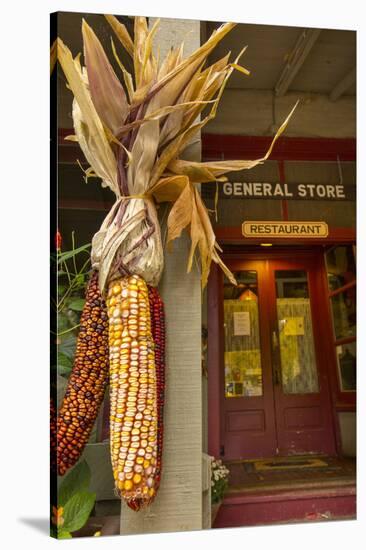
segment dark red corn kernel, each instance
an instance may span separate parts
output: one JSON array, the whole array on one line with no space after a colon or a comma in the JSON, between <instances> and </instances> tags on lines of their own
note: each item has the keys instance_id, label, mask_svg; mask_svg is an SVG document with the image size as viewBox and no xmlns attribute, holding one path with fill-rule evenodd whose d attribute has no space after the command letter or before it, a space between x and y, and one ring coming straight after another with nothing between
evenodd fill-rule
<instances>
[{"instance_id":1,"label":"dark red corn kernel","mask_svg":"<svg viewBox=\"0 0 366 550\"><path fill-rule=\"evenodd\" d=\"M51 396L50 401L50 467L52 473L56 472L57 468L57 413L55 403L53 398Z\"/></svg>"},{"instance_id":2,"label":"dark red corn kernel","mask_svg":"<svg viewBox=\"0 0 366 550\"><path fill-rule=\"evenodd\" d=\"M157 411L158 417L157 421L158 427L157 462L156 466L155 489L155 496L159 487L161 474L162 464L163 434L163 418L164 406L165 384L165 315L163 302L157 288L149 287L149 297L151 321L152 334L155 346L156 382L157 380Z\"/></svg>"},{"instance_id":3,"label":"dark red corn kernel","mask_svg":"<svg viewBox=\"0 0 366 550\"><path fill-rule=\"evenodd\" d=\"M57 466L59 475L62 475L79 460L81 454L88 440L100 408L108 381L109 366L108 361L108 322L106 312L106 304L100 293L98 283L98 274L95 270L91 275L86 292L86 299L80 322L80 327L73 367L57 419Z\"/></svg>"}]
</instances>

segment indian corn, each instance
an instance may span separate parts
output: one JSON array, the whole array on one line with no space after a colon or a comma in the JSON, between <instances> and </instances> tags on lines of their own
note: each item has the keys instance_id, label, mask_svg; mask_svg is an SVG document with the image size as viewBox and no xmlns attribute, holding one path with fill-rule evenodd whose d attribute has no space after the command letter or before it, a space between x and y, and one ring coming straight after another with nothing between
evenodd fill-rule
<instances>
[{"instance_id":1,"label":"indian corn","mask_svg":"<svg viewBox=\"0 0 366 550\"><path fill-rule=\"evenodd\" d=\"M110 436L111 458L116 490L119 496L123 497L132 509L138 510L150 502L156 494L156 481L158 450L158 421L157 378L154 345L151 326L151 319L148 287L142 278L135 275L114 280L109 284L107 302L109 321L110 399Z\"/></svg>"},{"instance_id":2,"label":"indian corn","mask_svg":"<svg viewBox=\"0 0 366 550\"><path fill-rule=\"evenodd\" d=\"M164 304L156 287L149 287L149 298L153 340L154 340L155 352L156 377L157 381L157 421L158 427L157 450L157 459L155 479L155 491L157 491L160 484L161 471L162 467L163 429L164 396L165 392L165 319Z\"/></svg>"},{"instance_id":3,"label":"indian corn","mask_svg":"<svg viewBox=\"0 0 366 550\"><path fill-rule=\"evenodd\" d=\"M50 396L50 468L52 473L56 472L57 468L56 466L57 462L57 420L57 416L55 404L54 399Z\"/></svg>"},{"instance_id":4,"label":"indian corn","mask_svg":"<svg viewBox=\"0 0 366 550\"><path fill-rule=\"evenodd\" d=\"M86 299L81 318L74 363L58 416L57 423L57 463L59 475L63 475L67 470L77 462L88 440L103 399L108 380L108 317L105 302L101 295L98 284L98 274L95 270L90 279L86 292Z\"/></svg>"}]
</instances>

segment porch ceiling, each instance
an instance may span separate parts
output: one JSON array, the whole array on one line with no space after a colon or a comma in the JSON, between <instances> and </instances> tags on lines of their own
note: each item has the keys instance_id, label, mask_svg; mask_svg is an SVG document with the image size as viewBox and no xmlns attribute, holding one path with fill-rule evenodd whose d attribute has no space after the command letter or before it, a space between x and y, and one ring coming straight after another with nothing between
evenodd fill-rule
<instances>
[{"instance_id":1,"label":"porch ceiling","mask_svg":"<svg viewBox=\"0 0 366 550\"><path fill-rule=\"evenodd\" d=\"M317 93L330 95L335 88L346 79L345 83L341 88L341 95L356 95L356 83L352 73L356 64L356 32L348 30L320 29L306 29L299 27L292 27L250 24L238 24L218 45L211 56L210 61L218 60L231 50L233 59L246 44L248 48L240 62L251 71L249 78L235 71L226 86L230 89L257 90L275 90L281 75L287 69L291 80L286 91ZM75 55L82 51L81 22L83 16L93 28L108 51L110 47L111 30L104 17L98 14L88 14L59 12L59 33ZM207 38L220 22L202 22L202 28ZM115 40L120 55L129 68L130 59ZM129 28L130 32L134 32L131 18L118 16ZM294 69L297 53L301 58ZM310 35L301 40L303 33Z\"/></svg>"},{"instance_id":2,"label":"porch ceiling","mask_svg":"<svg viewBox=\"0 0 366 550\"><path fill-rule=\"evenodd\" d=\"M286 76L288 85L285 92L290 91L325 94L330 96L333 90L346 79L341 89L341 93L332 99L337 99L342 95L355 95L356 91L355 75L352 73L356 64L356 32L348 30L316 29L304 29L300 27L293 27L247 24L238 24L221 42L210 57L210 61L214 61L224 56L228 50L232 50L232 57L236 56L244 45L249 45L241 61L242 65L251 70L251 74L248 78L237 72L233 74L228 83L228 88L248 90L275 90L281 76ZM208 37L220 23L206 22L205 32Z\"/></svg>"},{"instance_id":3,"label":"porch ceiling","mask_svg":"<svg viewBox=\"0 0 366 550\"><path fill-rule=\"evenodd\" d=\"M235 70L228 82L216 118L206 126L202 133L251 135L262 136L273 135L275 129L288 113L297 100L301 99L301 106L286 132L287 136L344 138L355 137L356 125L356 106L355 102L356 84L356 32L348 30L317 29L251 24L238 24L223 40L212 53L209 62L214 62L231 50L233 60L244 45L249 45L240 62L251 71L249 78ZM81 24L83 16L93 28L108 53L116 74L120 74L119 68L111 52L110 38L113 33L104 17L99 14L72 13L60 12L58 16L58 34L70 48L74 55L82 51ZM72 96L65 86L65 78L62 71L58 69L59 87L59 125L64 128L72 128ZM132 60L114 37L118 55L129 71L133 71ZM207 39L220 22L201 22L202 40ZM133 19L123 16L117 16L127 26L133 34ZM239 104L241 109L234 108Z\"/></svg>"}]
</instances>

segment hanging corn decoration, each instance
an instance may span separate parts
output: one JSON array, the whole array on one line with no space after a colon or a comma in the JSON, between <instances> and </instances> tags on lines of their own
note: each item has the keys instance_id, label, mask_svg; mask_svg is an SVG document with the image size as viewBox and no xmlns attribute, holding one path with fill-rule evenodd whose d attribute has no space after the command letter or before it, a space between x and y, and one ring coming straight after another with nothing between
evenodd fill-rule
<instances>
[{"instance_id":1,"label":"hanging corn decoration","mask_svg":"<svg viewBox=\"0 0 366 550\"><path fill-rule=\"evenodd\" d=\"M116 488L119 495L123 496L132 509L139 509L149 502L155 494L155 478L158 450L157 440L158 424L157 395L157 382L154 347L154 343L151 330L151 320L148 289L143 279L137 276L131 276L112 281L109 286L107 302L109 320L110 388L111 411L110 416L110 435L111 457Z\"/></svg>"},{"instance_id":2,"label":"hanging corn decoration","mask_svg":"<svg viewBox=\"0 0 366 550\"><path fill-rule=\"evenodd\" d=\"M156 373L157 393L157 423L158 427L157 450L157 456L155 478L155 494L159 487L160 483L162 464L163 437L164 431L163 427L164 417L165 373L165 315L163 302L157 289L153 287L149 287L149 294L150 312L152 327L152 332L154 344Z\"/></svg>"},{"instance_id":3,"label":"hanging corn decoration","mask_svg":"<svg viewBox=\"0 0 366 550\"><path fill-rule=\"evenodd\" d=\"M133 62L134 74L128 72L119 57L112 40L112 50L124 80L123 86L115 73L99 40L84 19L82 26L85 67L58 38L57 54L71 91L74 95L73 114L75 134L68 139L78 142L90 166L85 177L96 176L115 193L116 201L92 241L91 262L98 275L99 292L106 298L108 313L108 336L106 329L106 319L99 294L97 315L102 316L99 333L88 333L91 308L84 311L74 369L60 414L61 423L59 472L63 473L77 460L90 432L103 391L107 365L106 354L109 346L111 404L110 417L110 437L111 459L116 490L132 509L138 510L152 502L159 486L162 466L163 416L165 378L165 324L163 303L156 288L162 273L164 260L162 240L156 207L159 202L173 202L167 221L167 243L179 237L184 229L189 230L192 243L187 272L191 271L197 248L200 254L202 287L206 285L211 263L216 262L234 285L236 280L221 259L209 215L196 186L203 182L227 182L226 173L252 168L268 159L275 142L284 130L293 111L278 130L267 153L258 160L195 162L181 160L180 155L196 138L197 133L214 117L227 81L234 70L249 74L238 62L245 48L233 62L229 62L229 54L206 68L207 58L216 46L236 24L222 24L200 48L184 59L182 46L171 50L160 64L153 52L153 41L159 21L149 30L145 17L134 17L134 41L125 26L113 16L105 15L111 28ZM93 335L98 337L102 356L92 351L85 365L85 355L93 343ZM199 117L205 107L210 107L208 114L197 123ZM96 274L93 280L93 290L96 294ZM98 385L90 383L93 378L98 379Z\"/></svg>"},{"instance_id":4,"label":"hanging corn decoration","mask_svg":"<svg viewBox=\"0 0 366 550\"><path fill-rule=\"evenodd\" d=\"M57 470L57 413L55 403L53 398L51 396L50 401L50 468L52 473L55 473Z\"/></svg>"},{"instance_id":5,"label":"hanging corn decoration","mask_svg":"<svg viewBox=\"0 0 366 550\"><path fill-rule=\"evenodd\" d=\"M64 397L57 418L57 458L58 474L62 475L77 462L88 440L99 410L100 405L103 399L108 380L108 318L105 303L101 296L99 289L97 272L93 272L86 290L86 299L80 321L80 325L73 368L69 379Z\"/></svg>"}]
</instances>

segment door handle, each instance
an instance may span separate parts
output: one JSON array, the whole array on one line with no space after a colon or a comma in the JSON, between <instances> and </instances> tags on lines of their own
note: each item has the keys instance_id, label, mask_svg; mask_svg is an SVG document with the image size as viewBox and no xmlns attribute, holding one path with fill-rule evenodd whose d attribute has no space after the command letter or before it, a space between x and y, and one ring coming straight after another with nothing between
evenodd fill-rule
<instances>
[{"instance_id":1,"label":"door handle","mask_svg":"<svg viewBox=\"0 0 366 550\"><path fill-rule=\"evenodd\" d=\"M279 346L278 335L276 330L275 329L272 333L272 347L273 351L272 356L273 366L274 384L279 386L280 382L279 368L278 359L278 352Z\"/></svg>"}]
</instances>

